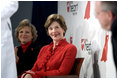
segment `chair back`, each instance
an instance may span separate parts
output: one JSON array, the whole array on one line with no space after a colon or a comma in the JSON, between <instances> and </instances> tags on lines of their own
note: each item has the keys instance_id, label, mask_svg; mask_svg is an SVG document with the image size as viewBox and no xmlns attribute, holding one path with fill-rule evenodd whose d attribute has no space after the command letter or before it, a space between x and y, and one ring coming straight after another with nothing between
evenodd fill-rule
<instances>
[{"instance_id":1,"label":"chair back","mask_svg":"<svg viewBox=\"0 0 118 79\"><path fill-rule=\"evenodd\" d=\"M78 75L79 77L81 67L83 62L84 58L76 58L75 61L74 65L71 71L70 75Z\"/></svg>"}]
</instances>

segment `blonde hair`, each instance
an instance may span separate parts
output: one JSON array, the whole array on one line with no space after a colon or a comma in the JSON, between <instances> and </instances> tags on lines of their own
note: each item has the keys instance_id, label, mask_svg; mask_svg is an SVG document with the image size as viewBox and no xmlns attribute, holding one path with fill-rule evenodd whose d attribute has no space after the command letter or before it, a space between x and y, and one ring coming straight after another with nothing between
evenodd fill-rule
<instances>
[{"instance_id":1,"label":"blonde hair","mask_svg":"<svg viewBox=\"0 0 118 79\"><path fill-rule=\"evenodd\" d=\"M60 27L64 29L64 35L63 33L64 37L67 29L67 27L65 21L63 17L64 16L62 16L58 14L53 14L49 15L46 21L44 26L48 34L48 28L55 20L58 24L59 22L59 25L62 26Z\"/></svg>"},{"instance_id":2,"label":"blonde hair","mask_svg":"<svg viewBox=\"0 0 118 79\"><path fill-rule=\"evenodd\" d=\"M27 19L25 19L21 21L18 26L15 30L15 36L17 39L19 43L20 41L18 37L19 36L19 32L22 28L27 27L31 28L31 32L33 37L32 41L34 42L37 38L38 34L37 36L37 31L34 25L30 23L31 22Z\"/></svg>"}]
</instances>

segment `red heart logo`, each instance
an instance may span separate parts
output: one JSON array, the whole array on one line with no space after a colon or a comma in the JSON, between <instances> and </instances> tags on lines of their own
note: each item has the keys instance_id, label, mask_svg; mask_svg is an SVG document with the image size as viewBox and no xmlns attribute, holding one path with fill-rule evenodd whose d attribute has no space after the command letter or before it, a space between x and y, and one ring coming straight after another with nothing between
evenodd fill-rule
<instances>
[{"instance_id":1,"label":"red heart logo","mask_svg":"<svg viewBox=\"0 0 118 79\"><path fill-rule=\"evenodd\" d=\"M85 43L85 39L81 39L81 47L82 51L83 51Z\"/></svg>"}]
</instances>

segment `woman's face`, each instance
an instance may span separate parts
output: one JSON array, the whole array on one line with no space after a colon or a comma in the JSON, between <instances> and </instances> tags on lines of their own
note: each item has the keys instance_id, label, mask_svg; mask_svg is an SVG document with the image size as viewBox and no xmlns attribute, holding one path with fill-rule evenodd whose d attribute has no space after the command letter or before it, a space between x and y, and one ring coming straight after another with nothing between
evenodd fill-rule
<instances>
[{"instance_id":1,"label":"woman's face","mask_svg":"<svg viewBox=\"0 0 118 79\"><path fill-rule=\"evenodd\" d=\"M25 44L32 40L33 38L31 31L31 28L30 28L26 26L25 27L19 30L19 34L18 37L21 43L24 44Z\"/></svg>"},{"instance_id":2,"label":"woman's face","mask_svg":"<svg viewBox=\"0 0 118 79\"><path fill-rule=\"evenodd\" d=\"M54 40L52 41L59 41L64 38L63 37L64 30L60 25L60 24L55 21L53 22L52 23L48 28L48 32L49 36Z\"/></svg>"}]
</instances>

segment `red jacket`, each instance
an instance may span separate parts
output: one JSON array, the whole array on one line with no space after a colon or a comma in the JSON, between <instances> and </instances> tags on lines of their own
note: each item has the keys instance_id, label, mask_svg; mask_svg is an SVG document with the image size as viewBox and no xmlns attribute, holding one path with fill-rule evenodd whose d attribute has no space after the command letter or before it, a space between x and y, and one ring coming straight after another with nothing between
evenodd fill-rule
<instances>
[{"instance_id":1,"label":"red jacket","mask_svg":"<svg viewBox=\"0 0 118 79\"><path fill-rule=\"evenodd\" d=\"M34 79L35 78L49 76L65 75L68 75L70 72L74 63L77 51L76 47L74 45L70 44L65 40L67 39L63 39L63 41L62 39L56 47L55 47L53 51L52 52L53 43L50 44L43 47L40 52L39 54L36 62L31 70L35 72L35 74L30 73Z\"/></svg>"}]
</instances>

